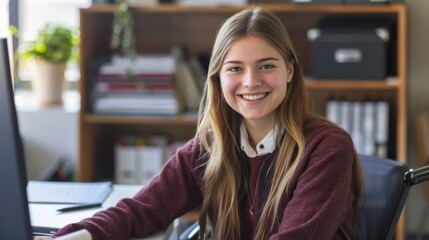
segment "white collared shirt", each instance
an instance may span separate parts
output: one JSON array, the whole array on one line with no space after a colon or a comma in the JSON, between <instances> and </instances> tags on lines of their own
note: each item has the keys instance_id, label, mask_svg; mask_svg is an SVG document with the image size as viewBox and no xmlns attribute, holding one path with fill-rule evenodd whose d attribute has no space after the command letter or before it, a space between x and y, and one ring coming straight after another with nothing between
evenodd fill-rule
<instances>
[{"instance_id":1,"label":"white collared shirt","mask_svg":"<svg viewBox=\"0 0 429 240\"><path fill-rule=\"evenodd\" d=\"M279 124L278 123L256 146L256 150L252 147L249 141L249 138L247 130L245 125L242 121L240 128L240 139L241 149L245 152L248 157L253 158L258 156L262 156L273 152L276 148L278 140L281 136L285 130L280 128Z\"/></svg>"}]
</instances>

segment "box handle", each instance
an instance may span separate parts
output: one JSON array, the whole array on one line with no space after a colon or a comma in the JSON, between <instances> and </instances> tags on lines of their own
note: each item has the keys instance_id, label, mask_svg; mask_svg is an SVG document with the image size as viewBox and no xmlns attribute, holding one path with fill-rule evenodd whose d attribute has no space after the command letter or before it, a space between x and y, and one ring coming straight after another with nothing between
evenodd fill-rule
<instances>
[{"instance_id":1,"label":"box handle","mask_svg":"<svg viewBox=\"0 0 429 240\"><path fill-rule=\"evenodd\" d=\"M358 63L362 61L362 52L358 49L338 49L336 50L335 51L335 58L336 62L341 63Z\"/></svg>"}]
</instances>

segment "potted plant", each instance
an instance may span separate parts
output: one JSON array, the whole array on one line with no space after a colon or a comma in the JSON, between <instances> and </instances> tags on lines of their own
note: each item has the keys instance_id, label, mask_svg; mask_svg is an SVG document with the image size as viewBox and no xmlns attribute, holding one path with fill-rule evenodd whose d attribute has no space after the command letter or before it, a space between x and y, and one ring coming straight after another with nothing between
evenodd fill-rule
<instances>
[{"instance_id":1,"label":"potted plant","mask_svg":"<svg viewBox=\"0 0 429 240\"><path fill-rule=\"evenodd\" d=\"M39 32L36 39L20 47L18 51L18 58L27 61L30 75L32 82L33 89L38 96L41 105L46 105L61 104L64 82L64 75L67 63L70 59L78 57L76 51L79 41L78 36L69 28L59 25L46 24Z\"/></svg>"}]
</instances>

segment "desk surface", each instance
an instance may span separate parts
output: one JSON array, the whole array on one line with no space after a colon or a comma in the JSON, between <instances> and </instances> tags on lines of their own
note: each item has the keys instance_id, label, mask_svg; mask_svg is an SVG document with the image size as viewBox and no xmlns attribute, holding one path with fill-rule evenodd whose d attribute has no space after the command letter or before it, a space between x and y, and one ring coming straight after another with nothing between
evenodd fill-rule
<instances>
[{"instance_id":1,"label":"desk surface","mask_svg":"<svg viewBox=\"0 0 429 240\"><path fill-rule=\"evenodd\" d=\"M56 210L65 207L74 206L71 204L42 204L30 203L29 206L31 221L32 225L37 226L42 226L60 228L70 223L78 222L83 219L91 216L97 212L108 207L116 205L117 202L123 198L135 196L134 195L141 189L142 185L114 185L112 193L108 197L100 208L95 208L71 212L62 213L58 213ZM162 234L158 234L151 237L144 239L149 240L162 239Z\"/></svg>"}]
</instances>

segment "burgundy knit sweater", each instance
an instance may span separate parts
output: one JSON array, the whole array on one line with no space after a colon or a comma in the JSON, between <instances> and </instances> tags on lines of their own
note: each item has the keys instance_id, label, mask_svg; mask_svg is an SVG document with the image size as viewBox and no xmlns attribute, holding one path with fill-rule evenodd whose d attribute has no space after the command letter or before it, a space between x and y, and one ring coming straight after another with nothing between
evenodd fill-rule
<instances>
[{"instance_id":1,"label":"burgundy knit sweater","mask_svg":"<svg viewBox=\"0 0 429 240\"><path fill-rule=\"evenodd\" d=\"M283 239L292 240L318 239L319 240L344 239L339 227L342 226L349 236L353 236L353 212L352 203L354 198L351 188L352 171L354 148L350 136L343 130L327 122L318 122L306 127L305 132L307 141L304 154L298 165L290 184L279 212L279 223L269 240ZM200 206L202 199L202 179L206 158L200 158L201 154L197 139L192 139L175 153L156 177L133 197L121 200L116 206L97 213L92 217L66 226L59 230L55 236L60 236L84 228L90 232L94 240L126 240L131 237L138 238L152 234L166 228L176 218ZM255 224L249 211L243 211L241 229L243 239L252 239ZM251 205L246 199L243 204L247 209Z\"/></svg>"}]
</instances>

